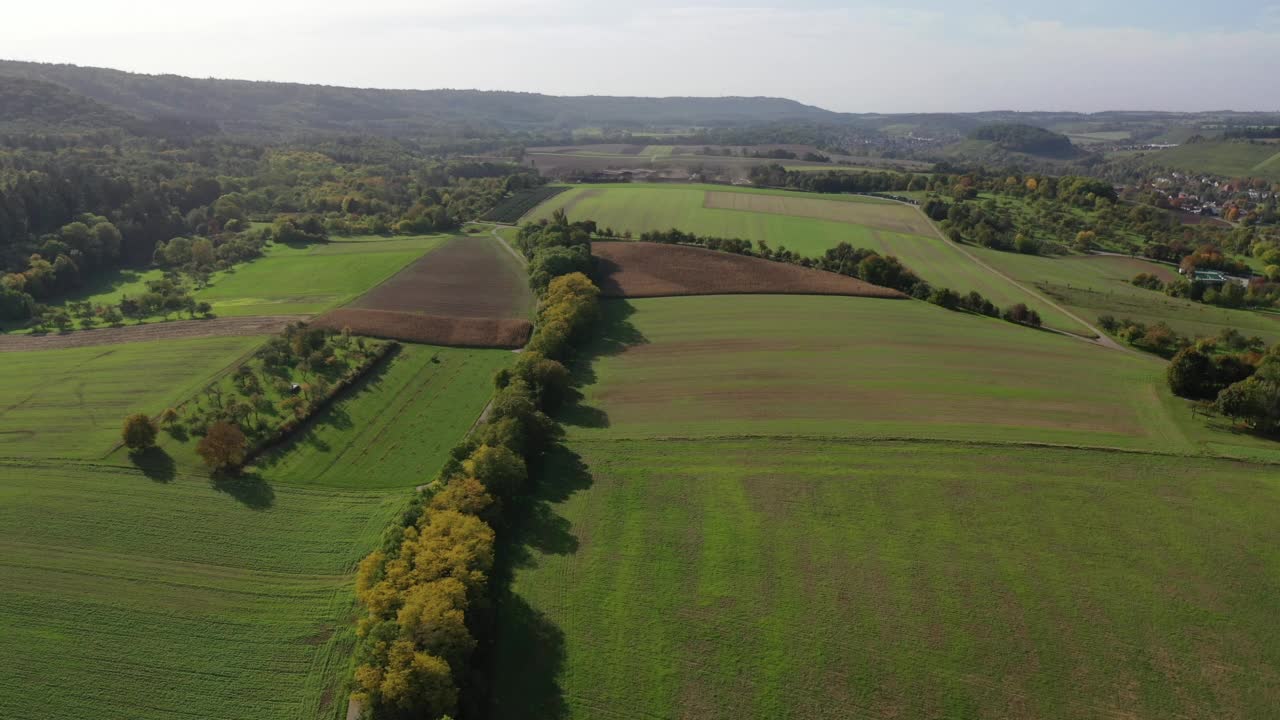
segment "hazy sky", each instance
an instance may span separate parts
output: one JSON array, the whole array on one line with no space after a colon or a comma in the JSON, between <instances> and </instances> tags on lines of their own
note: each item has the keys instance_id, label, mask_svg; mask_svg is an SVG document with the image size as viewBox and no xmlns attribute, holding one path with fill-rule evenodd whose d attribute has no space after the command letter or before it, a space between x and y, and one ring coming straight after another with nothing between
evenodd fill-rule
<instances>
[{"instance_id":1,"label":"hazy sky","mask_svg":"<svg viewBox=\"0 0 1280 720\"><path fill-rule=\"evenodd\" d=\"M367 87L511 89L559 94L666 95L774 95L850 112L1017 110L1198 109L1280 110L1280 0L1060 0L1050 3L1003 0L922 0L891 2L657 0L627 3L584 0L229 0L199 4L170 0L7 0L0 16L0 57L112 67L140 72L305 82Z\"/></svg>"}]
</instances>

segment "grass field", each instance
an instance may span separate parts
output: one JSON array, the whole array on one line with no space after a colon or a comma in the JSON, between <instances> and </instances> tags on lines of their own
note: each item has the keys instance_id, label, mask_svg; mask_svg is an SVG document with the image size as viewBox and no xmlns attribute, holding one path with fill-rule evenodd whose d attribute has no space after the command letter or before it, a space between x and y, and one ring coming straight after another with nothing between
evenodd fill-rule
<instances>
[{"instance_id":1,"label":"grass field","mask_svg":"<svg viewBox=\"0 0 1280 720\"><path fill-rule=\"evenodd\" d=\"M1280 478L1273 469L1211 460L1154 461L1151 457L1104 452L919 443L873 443L805 440L603 441L575 439L570 446L581 458L551 467L542 484L543 500L518 552L511 595L501 607L494 718L936 718L1265 717L1280 703L1280 630L1280 554L1272 541L1280 514Z\"/></svg>"},{"instance_id":2,"label":"grass field","mask_svg":"<svg viewBox=\"0 0 1280 720\"><path fill-rule=\"evenodd\" d=\"M1158 273L1166 280L1177 276L1173 267L1136 259L1107 256L1076 256L1056 258L1023 255L970 247L970 251L989 264L1021 282L1031 285L1089 322L1104 314L1133 319L1148 324L1164 321L1178 332L1192 336L1211 336L1230 326L1247 335L1257 335L1270 342L1280 341L1280 315L1215 307L1133 286L1130 281L1139 273Z\"/></svg>"},{"instance_id":3,"label":"grass field","mask_svg":"<svg viewBox=\"0 0 1280 720\"><path fill-rule=\"evenodd\" d=\"M1280 145L1274 144L1224 141L1187 144L1149 154L1147 158L1151 164L1193 172L1202 172L1228 177L1256 177L1280 181Z\"/></svg>"},{"instance_id":4,"label":"grass field","mask_svg":"<svg viewBox=\"0 0 1280 720\"><path fill-rule=\"evenodd\" d=\"M554 210L564 208L573 220L592 219L619 232L679 229L700 234L764 241L774 248L783 247L814 258L842 241L895 256L928 282L965 292L976 290L1003 308L1021 302L1038 309L1048 327L1084 334L1088 329L980 266L935 235L927 226L919 228L923 235L906 234L849 222L864 205L869 218L896 211L895 223L920 223L924 219L914 208L878 199L851 195L819 195L770 190L688 185L581 186L559 195L530 213L528 220L549 218ZM855 203L853 209L827 210L847 220L843 222L768 212L754 212L706 207L708 193L720 195L732 192L804 203L807 213L814 214L813 203Z\"/></svg>"},{"instance_id":5,"label":"grass field","mask_svg":"<svg viewBox=\"0 0 1280 720\"><path fill-rule=\"evenodd\" d=\"M141 411L153 415L180 402L205 384L210 376L226 368L261 342L263 338L234 337L152 342L46 351L6 353L2 359L4 369L0 376L0 455L81 458L102 458L118 443L124 416Z\"/></svg>"},{"instance_id":6,"label":"grass field","mask_svg":"<svg viewBox=\"0 0 1280 720\"><path fill-rule=\"evenodd\" d=\"M257 466L265 478L293 484L369 489L414 487L430 481L443 465L451 449L478 418L492 392L492 376L515 359L512 353L499 350L472 350L406 345L383 367L351 389L343 398L326 410L292 442L259 460Z\"/></svg>"},{"instance_id":7,"label":"grass field","mask_svg":"<svg viewBox=\"0 0 1280 720\"><path fill-rule=\"evenodd\" d=\"M511 590L500 606L493 717L569 718L651 717L912 718L1257 717L1280 703L1280 631L1270 619L1280 608L1280 553L1267 539L1280 530L1280 474L1275 466L1204 457L1213 453L1280 462L1280 449L1206 424L1163 389L1161 362L919 303L844 298L755 296L608 301L604 335L581 370L583 401L563 415L569 441L541 476L538 501L506 554Z\"/></svg>"},{"instance_id":8,"label":"grass field","mask_svg":"<svg viewBox=\"0 0 1280 720\"><path fill-rule=\"evenodd\" d=\"M351 657L352 570L401 506L405 496L272 486L258 479L212 483L207 477L180 475L158 482L134 470L65 463L55 466L0 463L0 626L0 650L7 662L0 679L0 717L30 720L92 717L107 720L214 718L294 719L345 716L346 700L336 687Z\"/></svg>"},{"instance_id":9,"label":"grass field","mask_svg":"<svg viewBox=\"0 0 1280 720\"><path fill-rule=\"evenodd\" d=\"M298 247L272 245L265 257L238 267L232 272L216 274L210 287L196 293L196 299L210 302L218 316L236 316L314 314L344 304L388 278L419 257L438 246L450 236L438 235L406 238L340 238L327 243Z\"/></svg>"},{"instance_id":10,"label":"grass field","mask_svg":"<svg viewBox=\"0 0 1280 720\"><path fill-rule=\"evenodd\" d=\"M754 296L738 297L668 298L608 302L604 308L611 327L591 371L596 382L584 388L583 407L565 417L572 439L793 435L1038 442L1280 459L1276 444L1207 428L1163 388L1163 365L1156 359L1116 351L986 318L956 314L919 302L891 302L849 298Z\"/></svg>"}]
</instances>

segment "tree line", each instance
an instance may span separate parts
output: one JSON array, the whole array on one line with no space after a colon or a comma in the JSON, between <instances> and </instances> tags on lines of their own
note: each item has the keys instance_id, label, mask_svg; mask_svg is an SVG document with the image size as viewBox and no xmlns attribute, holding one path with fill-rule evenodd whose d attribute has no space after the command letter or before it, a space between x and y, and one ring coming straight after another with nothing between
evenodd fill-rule
<instances>
[{"instance_id":1,"label":"tree line","mask_svg":"<svg viewBox=\"0 0 1280 720\"><path fill-rule=\"evenodd\" d=\"M489 683L484 670L473 665L476 647L491 640L494 629L492 574L495 543L529 505L530 484L545 454L559 442L563 431L550 417L568 397L571 376L563 363L588 336L597 316L598 288L580 271L552 275L540 289L536 332L514 366L497 374L489 418L451 452L451 457L438 476L385 535L380 548L362 561L357 572L357 594L365 615L359 620L353 695L371 718L441 718L461 712L471 717L482 714ZM567 224L552 222L529 234L560 238L565 246L528 241L533 255L551 247L578 247Z\"/></svg>"}]
</instances>

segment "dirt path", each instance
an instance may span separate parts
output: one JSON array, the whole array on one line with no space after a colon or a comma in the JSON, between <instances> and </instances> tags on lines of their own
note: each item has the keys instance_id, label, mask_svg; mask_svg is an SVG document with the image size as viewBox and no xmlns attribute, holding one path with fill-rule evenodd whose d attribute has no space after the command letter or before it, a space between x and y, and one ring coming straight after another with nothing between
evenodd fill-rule
<instances>
[{"instance_id":1,"label":"dirt path","mask_svg":"<svg viewBox=\"0 0 1280 720\"><path fill-rule=\"evenodd\" d=\"M266 316L165 322L121 327L74 331L64 334L34 335L0 335L0 353L64 349L126 343L218 337L265 335L278 333L291 323L306 320L308 316Z\"/></svg>"},{"instance_id":2,"label":"dirt path","mask_svg":"<svg viewBox=\"0 0 1280 720\"><path fill-rule=\"evenodd\" d=\"M498 225L491 230L491 235L520 263L522 267L528 266L528 261L522 254L517 251L502 237L498 231Z\"/></svg>"},{"instance_id":3,"label":"dirt path","mask_svg":"<svg viewBox=\"0 0 1280 720\"><path fill-rule=\"evenodd\" d=\"M913 206L930 225L936 237L960 252L975 263L1036 299L1057 310L1086 328L1098 337L1092 338L1064 331L1048 329L1052 332L1110 349L1145 358L1152 358L1153 356L1126 347L1116 342L1103 332L1064 307L1023 284L1006 274L990 265L971 253L961 245L952 241L927 217L919 206Z\"/></svg>"}]
</instances>

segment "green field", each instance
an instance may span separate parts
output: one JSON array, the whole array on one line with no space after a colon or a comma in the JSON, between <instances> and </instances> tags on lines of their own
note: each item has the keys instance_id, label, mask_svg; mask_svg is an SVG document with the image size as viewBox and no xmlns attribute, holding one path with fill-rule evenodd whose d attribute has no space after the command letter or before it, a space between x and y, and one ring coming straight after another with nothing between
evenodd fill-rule
<instances>
[{"instance_id":1,"label":"green field","mask_svg":"<svg viewBox=\"0 0 1280 720\"><path fill-rule=\"evenodd\" d=\"M1227 455L1280 462L1276 444L1212 428L1164 390L1161 361L918 303L846 298L750 296L608 301L603 335L581 373L583 401L563 414L568 449L551 460L539 483L539 500L517 533L510 594L501 604L493 717L891 718L896 717L1257 717L1280 703L1280 632L1270 618L1280 609L1280 554L1267 539L1280 529L1280 474L1276 466L1205 457Z\"/></svg>"},{"instance_id":2,"label":"green field","mask_svg":"<svg viewBox=\"0 0 1280 720\"><path fill-rule=\"evenodd\" d=\"M939 444L801 440L575 441L569 444L581 459L551 468L501 615L494 705L496 718L937 718L1266 717L1280 704L1275 668L1280 666L1280 555L1273 541L1280 515L1280 477L1274 469L1210 460L1165 460L1119 453Z\"/></svg>"},{"instance_id":3,"label":"green field","mask_svg":"<svg viewBox=\"0 0 1280 720\"><path fill-rule=\"evenodd\" d=\"M277 719L345 717L346 699L336 687L350 660L353 569L404 502L404 495L275 487L257 478L214 483L203 475L154 479L129 469L63 463L59 465L0 463L0 626L0 649L8 667L0 676L0 718L143 720L186 717Z\"/></svg>"},{"instance_id":4,"label":"green field","mask_svg":"<svg viewBox=\"0 0 1280 720\"><path fill-rule=\"evenodd\" d=\"M196 293L197 300L211 302L216 314L223 317L272 315L316 314L348 302L391 276L414 260L438 246L450 236L437 235L409 238L340 238L327 243L296 247L272 245L264 257L214 277L211 286Z\"/></svg>"},{"instance_id":5,"label":"green field","mask_svg":"<svg viewBox=\"0 0 1280 720\"><path fill-rule=\"evenodd\" d=\"M723 296L611 301L604 306L609 328L592 369L595 382L583 389L583 406L564 417L572 439L744 436L792 436L886 438L918 437L968 441L1049 443L1280 459L1277 444L1209 428L1164 388L1163 365L1157 358L1125 353L991 319L949 312L921 302L890 302L855 298Z\"/></svg>"},{"instance_id":6,"label":"green field","mask_svg":"<svg viewBox=\"0 0 1280 720\"><path fill-rule=\"evenodd\" d=\"M78 458L102 458L119 442L123 418L129 414L143 412L154 415L181 402L205 384L212 375L230 366L264 340L260 338L231 337L137 343L70 349L0 354L4 370L0 375L0 455Z\"/></svg>"},{"instance_id":7,"label":"green field","mask_svg":"<svg viewBox=\"0 0 1280 720\"><path fill-rule=\"evenodd\" d=\"M429 482L443 465L451 449L476 421L492 393L492 376L515 359L512 353L500 350L472 350L405 345L386 364L358 384L325 411L292 442L255 463L265 478L293 484L369 489L414 487Z\"/></svg>"},{"instance_id":8,"label":"green field","mask_svg":"<svg viewBox=\"0 0 1280 720\"><path fill-rule=\"evenodd\" d=\"M1270 143L1255 143L1232 141L1217 141L1186 144L1152 153L1146 156L1146 163L1191 172L1203 172L1232 178L1241 177L1256 177L1280 181L1280 144Z\"/></svg>"},{"instance_id":9,"label":"green field","mask_svg":"<svg viewBox=\"0 0 1280 720\"><path fill-rule=\"evenodd\" d=\"M775 249L783 247L814 258L843 241L896 257L930 283L966 292L976 290L1003 308L1023 301L1040 312L1047 326L1086 335L1089 331L1080 324L977 264L933 233L922 235L907 234L850 223L795 216L704 207L707 192L741 192L811 200L819 198L836 202L872 202L879 209L886 204L900 208L904 214L920 219L915 209L878 199L852 195L823 195L717 186L633 185L580 186L553 198L528 216L529 221L547 218L557 209L565 209L573 220L592 219L619 232L630 229L633 233L674 228L699 234L764 241Z\"/></svg>"},{"instance_id":10,"label":"green field","mask_svg":"<svg viewBox=\"0 0 1280 720\"><path fill-rule=\"evenodd\" d=\"M1213 336L1229 326L1245 334L1263 337L1268 343L1280 340L1280 314L1220 308L1137 287L1130 282L1137 273L1157 273L1168 279L1176 276L1175 268L1142 260L1109 256L1075 256L1056 258L1024 255L971 247L970 251L989 264L1021 282L1030 285L1088 321L1094 321L1100 315L1109 314L1119 318L1131 318L1150 325L1163 320L1176 331L1191 336Z\"/></svg>"}]
</instances>

